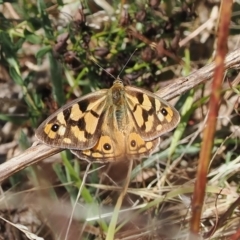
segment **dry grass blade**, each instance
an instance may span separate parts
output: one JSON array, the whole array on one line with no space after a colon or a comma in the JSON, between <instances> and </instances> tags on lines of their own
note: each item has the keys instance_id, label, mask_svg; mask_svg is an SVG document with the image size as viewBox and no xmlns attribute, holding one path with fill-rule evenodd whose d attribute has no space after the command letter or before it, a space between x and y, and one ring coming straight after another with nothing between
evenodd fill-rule
<instances>
[{"instance_id":1,"label":"dry grass blade","mask_svg":"<svg viewBox=\"0 0 240 240\"><path fill-rule=\"evenodd\" d=\"M9 221L8 220L1 217L0 218L1 219L11 225L18 229L25 234L28 239L33 240L44 240L44 238L40 237L39 237L31 232L27 227L20 224L15 224Z\"/></svg>"},{"instance_id":2,"label":"dry grass blade","mask_svg":"<svg viewBox=\"0 0 240 240\"><path fill-rule=\"evenodd\" d=\"M114 209L110 224L109 225L108 233L106 237L106 240L109 240L114 239L114 236L117 222L118 218L119 212L121 208L124 196L126 195L127 191L131 178L131 174L133 165L133 161L130 161L128 168L128 171L125 182L124 183L123 189L122 189L117 201L117 202Z\"/></svg>"},{"instance_id":3,"label":"dry grass blade","mask_svg":"<svg viewBox=\"0 0 240 240\"><path fill-rule=\"evenodd\" d=\"M213 227L208 233L204 234L204 238L207 238L211 237L215 230L220 228L223 227L227 220L232 214L235 208L236 209L240 204L240 198L237 198L235 202L233 202L227 210L219 219Z\"/></svg>"},{"instance_id":4,"label":"dry grass blade","mask_svg":"<svg viewBox=\"0 0 240 240\"><path fill-rule=\"evenodd\" d=\"M65 3L40 0L35 2L30 0L26 6L22 1L0 4L0 87L0 171L1 191L0 214L2 218L0 225L0 239L34 239L38 236L47 240L64 239L68 240L83 239L138 239L187 240L189 235L190 224L194 223L198 231L194 240L203 238L214 240L239 239L239 223L240 125L240 62L239 1L235 1L232 7L231 21L230 26L224 26L224 35L229 51L228 56L221 56L222 64L220 70L226 75L221 83L221 98L212 148L210 164L205 158L199 167L205 170L200 172L200 183L196 188L195 184L201 146L207 144L209 154L211 146L203 135L207 120L214 72L218 65L214 60L218 40L223 43L222 36L217 34L219 23L220 5L231 2L218 0L194 1L111 1L111 7L107 1L70 1ZM35 140L34 133L39 123L61 106L73 100L102 89L109 89L118 75L126 86L129 85L153 92L166 101L176 98L170 102L181 114L181 120L175 130L162 135L156 152L142 161L131 161L134 166L129 180L128 161L119 161L112 163L99 163L83 161L74 157L70 151L64 151L65 145L58 144L56 150L44 144L32 145ZM191 222L192 212L191 207L194 189L201 195L198 200L204 196L201 213L195 222ZM82 130L91 128L92 124L84 119ZM143 110L142 115L145 122L152 121ZM69 121L69 126L79 126L81 122ZM68 131L71 142L73 131ZM193 199L197 207L202 204ZM217 96L211 104L215 103L219 100ZM110 139L116 134L109 132ZM147 103L140 98L139 102Z\"/></svg>"}]
</instances>

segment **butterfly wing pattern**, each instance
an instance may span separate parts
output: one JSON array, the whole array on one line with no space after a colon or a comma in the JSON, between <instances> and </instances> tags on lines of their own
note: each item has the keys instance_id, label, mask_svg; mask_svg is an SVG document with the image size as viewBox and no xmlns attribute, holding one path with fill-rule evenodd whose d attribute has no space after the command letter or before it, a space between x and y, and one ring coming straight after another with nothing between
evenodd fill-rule
<instances>
[{"instance_id":1,"label":"butterfly wing pattern","mask_svg":"<svg viewBox=\"0 0 240 240\"><path fill-rule=\"evenodd\" d=\"M168 132L174 129L179 122L180 118L178 111L168 103L156 95L146 90L134 87L127 86L126 89L127 103L129 109L129 113L131 114L138 132L141 132L141 136L142 136L144 140L151 140L160 136L163 134Z\"/></svg>"},{"instance_id":2,"label":"butterfly wing pattern","mask_svg":"<svg viewBox=\"0 0 240 240\"><path fill-rule=\"evenodd\" d=\"M100 125L102 124L105 106L106 90L101 90L96 93L92 93L68 103L54 113L45 120L38 128L36 132L36 137L42 142L48 145L53 147L57 147L69 149L87 149L93 147L97 142L101 134L101 129Z\"/></svg>"},{"instance_id":3,"label":"butterfly wing pattern","mask_svg":"<svg viewBox=\"0 0 240 240\"><path fill-rule=\"evenodd\" d=\"M157 147L160 142L160 136L176 127L180 118L178 111L156 95L146 90L129 86L125 87L120 79L116 79L113 85L110 89L104 89L87 95L77 99L67 104L54 113L41 124L36 132L37 138L42 142L48 145L71 150L77 157L90 161L107 162L136 159L149 156Z\"/></svg>"}]
</instances>

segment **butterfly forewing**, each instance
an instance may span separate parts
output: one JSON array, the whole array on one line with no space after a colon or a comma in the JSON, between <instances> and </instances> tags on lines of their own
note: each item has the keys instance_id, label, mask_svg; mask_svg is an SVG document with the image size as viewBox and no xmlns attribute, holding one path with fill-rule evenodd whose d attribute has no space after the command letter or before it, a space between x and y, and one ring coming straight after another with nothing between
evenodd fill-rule
<instances>
[{"instance_id":1,"label":"butterfly forewing","mask_svg":"<svg viewBox=\"0 0 240 240\"><path fill-rule=\"evenodd\" d=\"M126 86L126 96L127 106L130 114L132 118L135 123L136 128L139 133L144 140L151 140L157 138L163 134L175 128L180 118L178 111L173 107L165 101L154 94L148 91L134 87Z\"/></svg>"},{"instance_id":2,"label":"butterfly forewing","mask_svg":"<svg viewBox=\"0 0 240 240\"><path fill-rule=\"evenodd\" d=\"M101 127L105 112L106 98L106 90L103 90L87 95L85 97L77 99L67 104L54 113L41 124L37 130L36 133L37 138L43 142L51 146L56 147L75 149L87 149L93 147L97 142L101 134Z\"/></svg>"}]
</instances>

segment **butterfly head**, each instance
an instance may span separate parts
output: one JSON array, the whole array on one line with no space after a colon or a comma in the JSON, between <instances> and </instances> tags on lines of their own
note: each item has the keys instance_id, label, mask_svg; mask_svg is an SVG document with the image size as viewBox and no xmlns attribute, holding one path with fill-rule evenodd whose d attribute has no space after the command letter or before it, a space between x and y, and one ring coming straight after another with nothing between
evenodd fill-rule
<instances>
[{"instance_id":1,"label":"butterfly head","mask_svg":"<svg viewBox=\"0 0 240 240\"><path fill-rule=\"evenodd\" d=\"M120 87L118 88L122 87L123 89L124 86L123 81L119 78L117 78L113 83L113 88L115 86L116 87Z\"/></svg>"}]
</instances>

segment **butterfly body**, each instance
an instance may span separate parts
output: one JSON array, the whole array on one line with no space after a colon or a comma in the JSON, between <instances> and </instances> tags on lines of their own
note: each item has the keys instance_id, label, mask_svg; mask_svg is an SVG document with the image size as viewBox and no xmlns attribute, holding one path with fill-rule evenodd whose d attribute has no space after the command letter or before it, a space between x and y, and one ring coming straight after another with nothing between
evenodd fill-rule
<instances>
[{"instance_id":1,"label":"butterfly body","mask_svg":"<svg viewBox=\"0 0 240 240\"><path fill-rule=\"evenodd\" d=\"M67 104L54 113L40 125L35 134L39 140L51 146L69 149L80 158L86 160L104 162L119 161L125 159L137 159L149 156L156 148L159 144L161 135L173 129L178 123L180 118L178 112L166 102L153 93L139 88L128 86L124 86L121 80L116 79L113 85L110 89L104 89L87 95L77 99Z\"/></svg>"}]
</instances>

